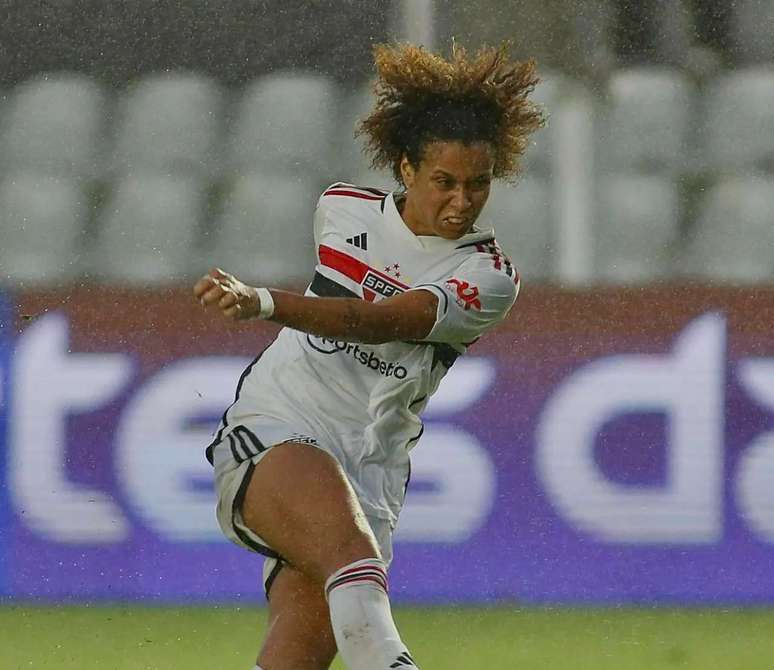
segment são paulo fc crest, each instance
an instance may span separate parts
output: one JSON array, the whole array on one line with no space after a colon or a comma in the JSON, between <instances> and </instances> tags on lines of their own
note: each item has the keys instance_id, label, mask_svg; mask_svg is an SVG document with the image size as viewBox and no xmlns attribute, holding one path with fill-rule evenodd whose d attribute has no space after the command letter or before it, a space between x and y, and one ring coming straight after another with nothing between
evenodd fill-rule
<instances>
[{"instance_id":1,"label":"s\u00e3o paulo fc crest","mask_svg":"<svg viewBox=\"0 0 774 670\"><path fill-rule=\"evenodd\" d=\"M451 278L446 281L446 287L451 290L456 292L456 301L465 311L472 307L477 310L481 311L481 304L479 298L479 291L478 287L470 285L469 282L463 281L455 278Z\"/></svg>"},{"instance_id":2,"label":"s\u00e3o paulo fc crest","mask_svg":"<svg viewBox=\"0 0 774 670\"><path fill-rule=\"evenodd\" d=\"M364 294L366 289L378 294L384 297L388 298L403 292L404 290L401 285L390 277L379 274L369 269L366 273L362 281L364 289Z\"/></svg>"}]
</instances>

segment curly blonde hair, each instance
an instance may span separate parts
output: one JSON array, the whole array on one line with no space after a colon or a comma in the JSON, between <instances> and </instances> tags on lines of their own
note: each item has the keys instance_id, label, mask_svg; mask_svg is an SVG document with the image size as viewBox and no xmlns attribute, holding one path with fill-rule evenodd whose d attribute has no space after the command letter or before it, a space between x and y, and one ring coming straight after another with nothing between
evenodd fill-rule
<instances>
[{"instance_id":1,"label":"curly blonde hair","mask_svg":"<svg viewBox=\"0 0 774 670\"><path fill-rule=\"evenodd\" d=\"M539 81L534 60L522 62L509 60L508 44L504 43L499 48L483 47L470 59L465 49L454 44L449 60L412 44L378 45L373 49L377 78L373 88L377 102L370 115L358 124L355 135L367 137L365 150L371 157L371 164L374 169L390 168L397 181L402 184L400 164L404 154L413 166L418 167L426 144L436 141L489 142L494 152L493 177L507 179L519 176L521 155L527 150L529 135L545 125L545 118L541 108L527 99Z\"/></svg>"}]
</instances>

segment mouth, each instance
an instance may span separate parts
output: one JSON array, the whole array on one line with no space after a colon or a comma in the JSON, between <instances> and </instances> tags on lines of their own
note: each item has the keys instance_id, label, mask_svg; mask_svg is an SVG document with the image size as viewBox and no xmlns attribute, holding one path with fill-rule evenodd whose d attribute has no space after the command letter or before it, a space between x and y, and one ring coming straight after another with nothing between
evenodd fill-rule
<instances>
[{"instance_id":1,"label":"mouth","mask_svg":"<svg viewBox=\"0 0 774 670\"><path fill-rule=\"evenodd\" d=\"M462 227L468 224L469 219L465 217L445 217L443 220L445 224L455 227Z\"/></svg>"}]
</instances>

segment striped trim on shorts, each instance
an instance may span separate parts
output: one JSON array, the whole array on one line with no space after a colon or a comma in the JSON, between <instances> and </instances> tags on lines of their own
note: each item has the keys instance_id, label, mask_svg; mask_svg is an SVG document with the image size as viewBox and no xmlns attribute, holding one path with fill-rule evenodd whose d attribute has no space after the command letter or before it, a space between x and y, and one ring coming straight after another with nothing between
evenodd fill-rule
<instances>
[{"instance_id":1,"label":"striped trim on shorts","mask_svg":"<svg viewBox=\"0 0 774 670\"><path fill-rule=\"evenodd\" d=\"M207 450L215 469L215 483L218 500L216 514L221 530L228 539L239 546L266 557L263 575L264 588L268 596L272 584L287 561L265 541L244 523L241 513L241 509L252 474L256 466L271 449L286 442L292 442L311 445L330 453L314 436L308 434L301 425L295 425L277 418L260 415L253 415L249 417L240 417L240 423L232 428L226 427L220 434L220 440L210 445ZM391 529L388 520L365 515L381 550L383 562L388 565L392 559Z\"/></svg>"}]
</instances>

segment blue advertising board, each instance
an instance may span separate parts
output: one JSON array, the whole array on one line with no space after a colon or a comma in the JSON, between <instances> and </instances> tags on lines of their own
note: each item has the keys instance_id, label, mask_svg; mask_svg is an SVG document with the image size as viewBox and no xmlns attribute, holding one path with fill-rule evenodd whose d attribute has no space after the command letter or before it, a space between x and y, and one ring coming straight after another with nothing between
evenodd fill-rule
<instances>
[{"instance_id":1,"label":"blue advertising board","mask_svg":"<svg viewBox=\"0 0 774 670\"><path fill-rule=\"evenodd\" d=\"M774 292L671 289L648 295L551 292L525 299L510 321L458 359L425 413L426 432L412 454L413 478L397 533L391 585L396 600L423 602L582 604L597 603L774 604L774 303ZM2 346L6 426L0 492L4 496L1 551L5 596L23 600L261 601L260 558L225 541L216 525L211 470L202 453L246 363L273 337L272 326L257 323L227 332L188 308L189 296L135 294L67 297L58 309L40 310L52 297L25 296L22 308L41 315L21 326L8 367L8 337ZM643 301L661 306L644 321Z\"/></svg>"}]
</instances>

